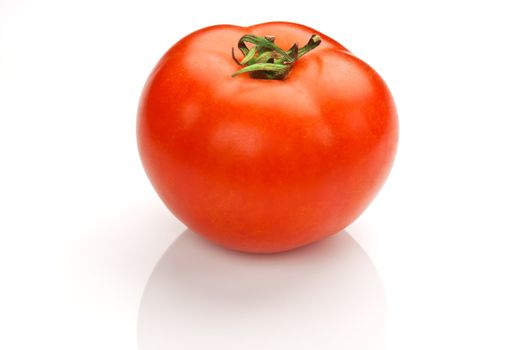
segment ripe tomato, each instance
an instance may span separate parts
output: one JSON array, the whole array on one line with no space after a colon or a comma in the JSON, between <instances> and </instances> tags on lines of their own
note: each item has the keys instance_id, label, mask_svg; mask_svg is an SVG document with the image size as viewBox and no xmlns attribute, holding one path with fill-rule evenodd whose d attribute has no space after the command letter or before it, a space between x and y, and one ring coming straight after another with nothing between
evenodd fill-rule
<instances>
[{"instance_id":1,"label":"ripe tomato","mask_svg":"<svg viewBox=\"0 0 525 350\"><path fill-rule=\"evenodd\" d=\"M334 40L310 28L297 24L282 22L273 22L246 27L222 25L201 29L183 38L166 53L154 69L145 86L139 107L137 131L139 151L145 170L158 194L170 210L192 230L223 246L246 252L279 252L304 245L341 231L360 215L382 186L392 166L398 138L397 114L390 92L382 79L373 69ZM239 49L232 58L232 47L237 45ZM302 49L291 45L306 43Z\"/></svg>"}]
</instances>

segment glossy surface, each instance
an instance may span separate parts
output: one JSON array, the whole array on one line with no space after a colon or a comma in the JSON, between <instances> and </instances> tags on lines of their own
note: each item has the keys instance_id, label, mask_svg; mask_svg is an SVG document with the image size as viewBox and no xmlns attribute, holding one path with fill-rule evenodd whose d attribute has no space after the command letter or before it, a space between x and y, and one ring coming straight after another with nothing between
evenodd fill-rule
<instances>
[{"instance_id":1,"label":"glossy surface","mask_svg":"<svg viewBox=\"0 0 525 350\"><path fill-rule=\"evenodd\" d=\"M396 109L388 88L375 71L335 41L313 29L289 23L268 23L246 28L231 26L218 26L202 29L182 39L168 51L155 68L144 89L139 109L137 134L140 153L144 167L155 189L172 212L191 229L226 247L247 252L278 252L304 245L338 232L355 220L368 205L384 182L393 162L398 136ZM239 68L231 58L231 49L245 33L276 36L276 45L287 48L295 42L302 44L314 33L319 33L323 41L320 46L300 59L285 81L256 80L246 76L230 77Z\"/></svg>"},{"instance_id":2,"label":"glossy surface","mask_svg":"<svg viewBox=\"0 0 525 350\"><path fill-rule=\"evenodd\" d=\"M384 350L386 311L386 299L381 279L366 252L345 231L315 244L281 254L264 255L239 253L217 247L190 231L185 231L164 252L152 271L141 297L137 323L138 350L204 349L225 350L296 350L345 350L349 349L370 350Z\"/></svg>"}]
</instances>

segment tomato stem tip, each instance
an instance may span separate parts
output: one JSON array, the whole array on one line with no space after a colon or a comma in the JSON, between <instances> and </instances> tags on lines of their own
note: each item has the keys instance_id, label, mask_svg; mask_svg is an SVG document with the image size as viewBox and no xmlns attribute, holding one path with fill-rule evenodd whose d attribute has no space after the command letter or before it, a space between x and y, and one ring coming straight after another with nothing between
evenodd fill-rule
<instances>
[{"instance_id":1,"label":"tomato stem tip","mask_svg":"<svg viewBox=\"0 0 525 350\"><path fill-rule=\"evenodd\" d=\"M275 44L275 36L256 36L252 34L246 34L238 41L238 48L244 56L241 60L237 59L234 48L232 48L232 57L236 64L243 67L232 75L232 78L245 73L249 73L250 77L256 79L282 80L287 77L296 61L305 54L319 46L321 42L321 37L317 34L313 34L305 46L300 48L296 42L286 52ZM247 43L253 44L249 48Z\"/></svg>"}]
</instances>

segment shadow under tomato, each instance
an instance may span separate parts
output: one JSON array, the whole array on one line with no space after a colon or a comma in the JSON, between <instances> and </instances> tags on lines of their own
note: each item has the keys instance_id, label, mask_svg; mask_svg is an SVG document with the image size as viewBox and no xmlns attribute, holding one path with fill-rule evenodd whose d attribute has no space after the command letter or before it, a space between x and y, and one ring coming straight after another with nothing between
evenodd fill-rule
<instances>
[{"instance_id":1,"label":"shadow under tomato","mask_svg":"<svg viewBox=\"0 0 525 350\"><path fill-rule=\"evenodd\" d=\"M187 230L173 242L157 263L145 288L140 307L138 323L138 341L140 350L186 349L242 350L317 349L383 349L385 321L385 294L380 278L369 257L346 231L315 244L281 254L255 255L229 251L214 245Z\"/></svg>"}]
</instances>

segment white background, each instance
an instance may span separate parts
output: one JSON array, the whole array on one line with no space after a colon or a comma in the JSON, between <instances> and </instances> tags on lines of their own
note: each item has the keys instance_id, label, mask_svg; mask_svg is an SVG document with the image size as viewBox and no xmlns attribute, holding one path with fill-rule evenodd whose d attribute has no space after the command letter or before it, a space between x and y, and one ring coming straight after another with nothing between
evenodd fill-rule
<instances>
[{"instance_id":1,"label":"white background","mask_svg":"<svg viewBox=\"0 0 525 350\"><path fill-rule=\"evenodd\" d=\"M524 161L525 141L525 28L520 1L321 1L314 3L291 1L257 2L221 1L206 3L199 1L58 1L0 0L0 350L29 349L362 349L525 349ZM181 37L201 27L222 23L245 25L273 20L287 20L305 24L330 35L374 67L389 84L397 103L401 130L397 160L385 187L367 211L342 235L288 254L260 257L233 253L214 247L188 232L161 204L143 172L136 149L135 120L137 105L144 81L160 56Z\"/></svg>"}]
</instances>

